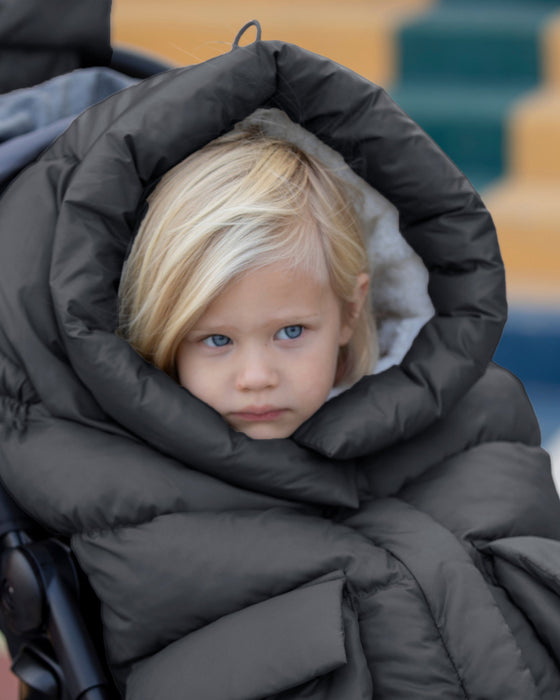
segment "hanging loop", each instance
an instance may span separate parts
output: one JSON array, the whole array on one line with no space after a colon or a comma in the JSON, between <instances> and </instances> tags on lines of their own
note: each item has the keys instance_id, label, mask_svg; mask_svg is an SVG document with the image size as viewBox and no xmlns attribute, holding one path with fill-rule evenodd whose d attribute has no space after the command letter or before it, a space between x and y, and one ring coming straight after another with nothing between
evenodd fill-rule
<instances>
[{"instance_id":1,"label":"hanging loop","mask_svg":"<svg viewBox=\"0 0 560 700\"><path fill-rule=\"evenodd\" d=\"M239 42L244 34L251 26L255 26L257 31L256 41L260 41L262 32L260 24L258 20L254 19L245 24L239 31L236 36L233 42L232 46L232 50L239 47Z\"/></svg>"}]
</instances>

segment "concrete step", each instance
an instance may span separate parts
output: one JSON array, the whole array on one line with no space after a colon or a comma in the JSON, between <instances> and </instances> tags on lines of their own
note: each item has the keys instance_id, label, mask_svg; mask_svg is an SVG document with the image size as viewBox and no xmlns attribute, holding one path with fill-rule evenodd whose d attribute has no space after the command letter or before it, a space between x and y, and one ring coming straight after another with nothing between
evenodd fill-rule
<instances>
[{"instance_id":1,"label":"concrete step","mask_svg":"<svg viewBox=\"0 0 560 700\"><path fill-rule=\"evenodd\" d=\"M220 0L204 3L189 4L181 0L113 0L113 38L115 42L154 52L179 65L197 63L228 51L239 28L254 17L262 23L263 39L276 39L297 44L309 50L329 57L377 83L385 85L395 80L397 57L395 34L400 24L424 11L433 4L435 0L353 0L343 3L333 0L304 0L294 3L284 0L238 0L234 2ZM247 39L254 39L253 29Z\"/></svg>"},{"instance_id":2,"label":"concrete step","mask_svg":"<svg viewBox=\"0 0 560 700\"><path fill-rule=\"evenodd\" d=\"M515 85L521 89L538 83L541 77L541 56L540 39L544 26L558 4L535 2L489 2L480 0L464 1L451 0L438 4L430 11L401 29L401 78L404 83L409 83L440 81L471 84Z\"/></svg>"},{"instance_id":3,"label":"concrete step","mask_svg":"<svg viewBox=\"0 0 560 700\"><path fill-rule=\"evenodd\" d=\"M536 88L544 74L550 72L549 63L554 59L558 36L549 26L560 4L543 0L508 2L504 0L443 0L427 12L402 26L399 36L401 51L400 82L390 91L394 98L433 138L467 175L477 188L485 188L493 180L503 175L511 164L508 148L514 139L508 137L509 114L525 93Z\"/></svg>"},{"instance_id":4,"label":"concrete step","mask_svg":"<svg viewBox=\"0 0 560 700\"><path fill-rule=\"evenodd\" d=\"M497 229L507 274L509 298L514 301L530 300L560 308L560 183L552 181L528 180L509 178L502 181L484 192L484 200L493 216Z\"/></svg>"},{"instance_id":5,"label":"concrete step","mask_svg":"<svg viewBox=\"0 0 560 700\"><path fill-rule=\"evenodd\" d=\"M509 170L512 176L527 179L547 179L554 180L560 193L560 85L553 88L546 88L533 92L518 103L512 113L509 122Z\"/></svg>"},{"instance_id":6,"label":"concrete step","mask_svg":"<svg viewBox=\"0 0 560 700\"><path fill-rule=\"evenodd\" d=\"M501 176L505 168L506 158L504 146L507 118L512 105L518 98L518 89L512 86L460 85L443 82L436 84L421 83L415 86L399 83L390 92L395 101L413 118L417 121L479 189L486 187L491 181Z\"/></svg>"},{"instance_id":7,"label":"concrete step","mask_svg":"<svg viewBox=\"0 0 560 700\"><path fill-rule=\"evenodd\" d=\"M557 11L557 12L550 20L545 30L543 38L544 60L544 74L547 85L554 86L558 89L560 88L560 2Z\"/></svg>"},{"instance_id":8,"label":"concrete step","mask_svg":"<svg viewBox=\"0 0 560 700\"><path fill-rule=\"evenodd\" d=\"M515 178L554 180L560 181L560 88L535 90L522 96L512 87L437 85L422 84L413 87L400 84L390 91L396 102L420 124L467 175L478 189L482 189L506 172Z\"/></svg>"}]
</instances>

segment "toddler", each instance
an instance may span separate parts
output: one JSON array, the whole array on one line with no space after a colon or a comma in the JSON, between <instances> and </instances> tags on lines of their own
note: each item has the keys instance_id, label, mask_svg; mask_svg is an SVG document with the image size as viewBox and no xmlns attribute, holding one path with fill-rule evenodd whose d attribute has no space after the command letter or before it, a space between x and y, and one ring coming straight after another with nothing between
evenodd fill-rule
<instances>
[{"instance_id":1,"label":"toddler","mask_svg":"<svg viewBox=\"0 0 560 700\"><path fill-rule=\"evenodd\" d=\"M65 536L99 600L108 665L125 700L304 700L372 700L458 698L501 700L552 700L560 697L559 593L560 561L560 507L534 414L519 381L490 361L506 318L504 270L491 217L467 179L382 89L329 60L287 43L256 41L210 61L165 73L126 89L87 111L3 193L0 205L0 478L16 501L47 530ZM393 207L392 231L375 202L375 192ZM413 275L406 243L422 264L422 274ZM287 129L273 126L270 111L290 119Z\"/></svg>"}]
</instances>

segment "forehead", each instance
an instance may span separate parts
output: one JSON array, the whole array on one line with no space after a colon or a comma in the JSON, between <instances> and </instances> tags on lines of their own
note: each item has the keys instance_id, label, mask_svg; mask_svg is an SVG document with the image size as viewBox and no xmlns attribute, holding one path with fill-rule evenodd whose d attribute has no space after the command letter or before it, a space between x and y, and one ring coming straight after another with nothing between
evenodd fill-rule
<instances>
[{"instance_id":1,"label":"forehead","mask_svg":"<svg viewBox=\"0 0 560 700\"><path fill-rule=\"evenodd\" d=\"M230 322L234 320L250 323L269 320L273 321L294 320L294 316L303 316L324 315L338 309L338 301L327 278L311 274L303 268L293 266L288 263L276 263L250 270L231 281L207 308L199 322Z\"/></svg>"}]
</instances>

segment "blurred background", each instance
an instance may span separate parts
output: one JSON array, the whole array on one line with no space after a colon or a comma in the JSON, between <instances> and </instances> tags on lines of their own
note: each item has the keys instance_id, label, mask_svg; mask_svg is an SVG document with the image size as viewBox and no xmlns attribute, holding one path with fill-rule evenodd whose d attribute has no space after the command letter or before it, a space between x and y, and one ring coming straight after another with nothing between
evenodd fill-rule
<instances>
[{"instance_id":1,"label":"blurred background","mask_svg":"<svg viewBox=\"0 0 560 700\"><path fill-rule=\"evenodd\" d=\"M113 0L113 43L142 49L179 65L199 62L228 51L238 28L254 17L262 23L264 39L281 39L330 57L388 89L391 95L440 145L479 189L496 222L507 274L510 317L495 359L522 378L540 421L544 445L552 452L560 483L560 0L349 0L250 0L194 2L179 0ZM254 30L248 31L248 42L254 39Z\"/></svg>"},{"instance_id":2,"label":"blurred background","mask_svg":"<svg viewBox=\"0 0 560 700\"><path fill-rule=\"evenodd\" d=\"M479 189L496 222L507 273L510 316L495 360L521 377L541 424L543 443L552 455L556 481L560 488L560 0L300 0L209 0L203 3L186 0L113 0L112 33L114 46L129 46L181 66L196 63L228 51L240 26L256 17L262 24L263 38L288 41L333 59L386 88L396 101L431 135ZM15 700L18 691L6 659L0 656L0 699ZM246 40L254 40L253 29Z\"/></svg>"}]
</instances>

